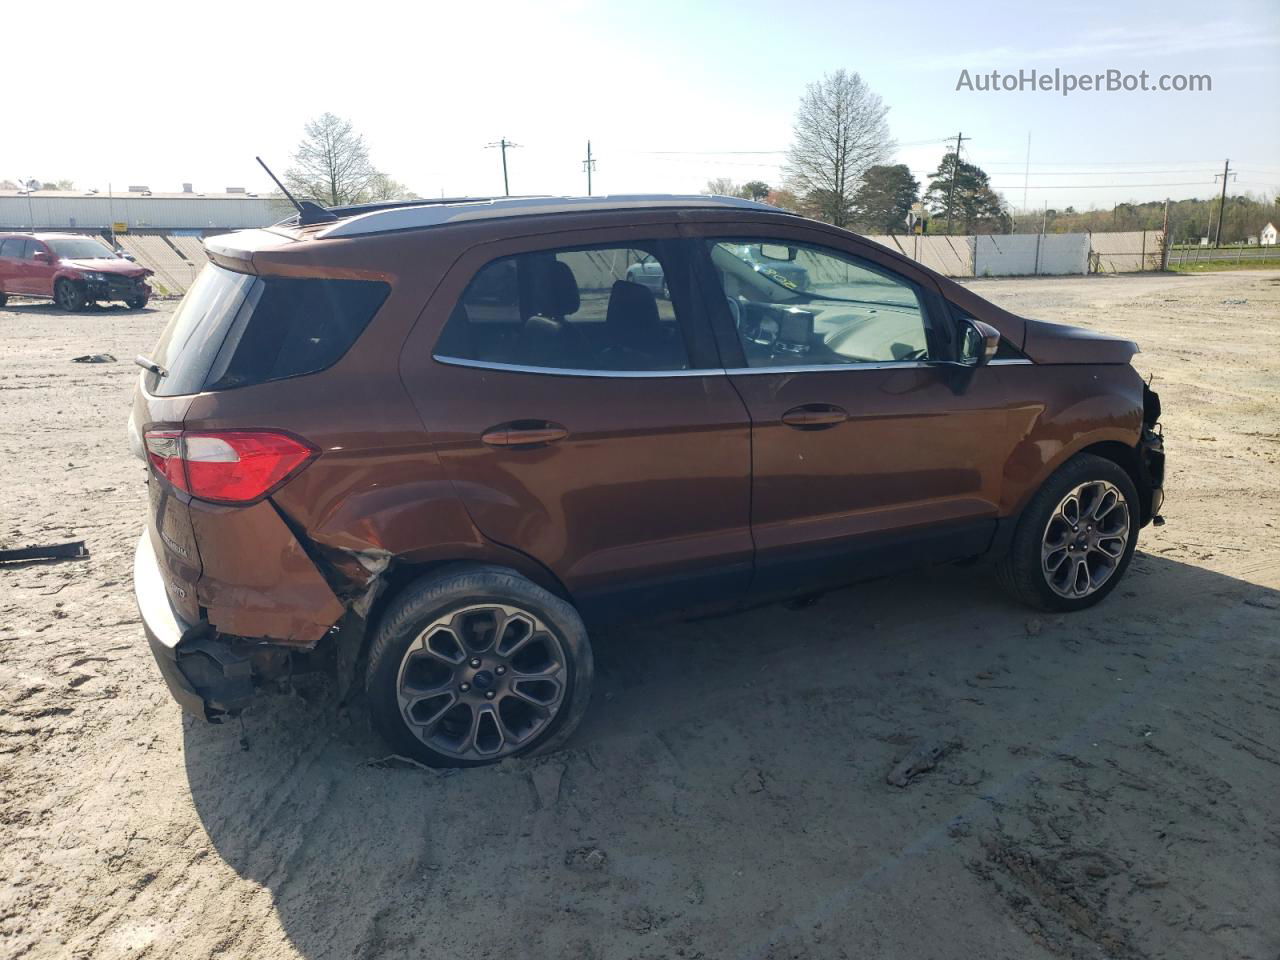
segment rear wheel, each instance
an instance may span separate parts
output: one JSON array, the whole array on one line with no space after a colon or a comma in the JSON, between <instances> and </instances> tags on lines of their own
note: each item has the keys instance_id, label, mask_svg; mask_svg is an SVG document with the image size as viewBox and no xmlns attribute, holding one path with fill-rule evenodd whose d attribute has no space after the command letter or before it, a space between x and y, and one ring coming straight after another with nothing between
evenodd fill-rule
<instances>
[{"instance_id":1,"label":"rear wheel","mask_svg":"<svg viewBox=\"0 0 1280 960\"><path fill-rule=\"evenodd\" d=\"M366 678L372 720L379 733L400 753L436 767L479 766L506 758L552 751L563 743L580 721L589 700L593 669L591 649L583 622L570 604L510 570L497 567L469 567L426 578L406 588L381 617L373 638Z\"/></svg>"},{"instance_id":2,"label":"rear wheel","mask_svg":"<svg viewBox=\"0 0 1280 960\"><path fill-rule=\"evenodd\" d=\"M55 285L54 298L56 303L65 311L74 312L83 308L86 302L85 293L79 285L70 280L60 278Z\"/></svg>"},{"instance_id":3,"label":"rear wheel","mask_svg":"<svg viewBox=\"0 0 1280 960\"><path fill-rule=\"evenodd\" d=\"M997 568L1003 585L1017 598L1036 608L1052 611L1073 611L1094 605L1115 588L1130 562L1136 546L1140 512L1136 489L1127 472L1113 462L1089 453L1075 456L1051 476L1024 509L1009 551Z\"/></svg>"}]
</instances>

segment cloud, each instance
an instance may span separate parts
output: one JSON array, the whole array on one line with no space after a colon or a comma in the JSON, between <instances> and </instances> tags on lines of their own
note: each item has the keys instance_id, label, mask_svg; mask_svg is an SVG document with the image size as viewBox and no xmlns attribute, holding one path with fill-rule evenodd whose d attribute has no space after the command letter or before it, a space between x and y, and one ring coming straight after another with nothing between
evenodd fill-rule
<instances>
[{"instance_id":1,"label":"cloud","mask_svg":"<svg viewBox=\"0 0 1280 960\"><path fill-rule=\"evenodd\" d=\"M1181 25L1149 29L1109 28L1091 31L1072 43L1046 47L1022 47L1004 46L973 50L933 59L932 67L943 69L986 69L1003 64L1008 69L1046 65L1054 66L1073 61L1108 59L1114 66L1116 58L1139 57L1157 57L1214 51L1272 47L1280 45L1280 36L1246 23L1226 21L1191 30Z\"/></svg>"}]
</instances>

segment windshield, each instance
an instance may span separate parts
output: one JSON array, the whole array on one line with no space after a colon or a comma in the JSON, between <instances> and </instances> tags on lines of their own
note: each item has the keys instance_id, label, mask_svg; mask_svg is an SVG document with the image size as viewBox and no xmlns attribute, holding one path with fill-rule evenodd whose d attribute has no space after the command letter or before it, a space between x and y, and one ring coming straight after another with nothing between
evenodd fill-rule
<instances>
[{"instance_id":1,"label":"windshield","mask_svg":"<svg viewBox=\"0 0 1280 960\"><path fill-rule=\"evenodd\" d=\"M91 238L67 238L65 239L53 239L45 241L57 257L65 259L116 259L117 255L102 242Z\"/></svg>"}]
</instances>

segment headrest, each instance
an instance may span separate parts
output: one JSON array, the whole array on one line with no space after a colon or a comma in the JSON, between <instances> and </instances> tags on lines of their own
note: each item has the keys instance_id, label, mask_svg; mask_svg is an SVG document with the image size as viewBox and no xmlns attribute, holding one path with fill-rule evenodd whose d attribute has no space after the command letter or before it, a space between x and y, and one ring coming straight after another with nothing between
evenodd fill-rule
<instances>
[{"instance_id":1,"label":"headrest","mask_svg":"<svg viewBox=\"0 0 1280 960\"><path fill-rule=\"evenodd\" d=\"M629 281L619 280L613 284L608 303L606 317L606 326L619 330L625 334L645 333L660 325L660 317L655 296L645 285Z\"/></svg>"},{"instance_id":2,"label":"headrest","mask_svg":"<svg viewBox=\"0 0 1280 960\"><path fill-rule=\"evenodd\" d=\"M579 288L575 277L569 265L553 258L539 259L525 260L520 272L526 310L529 315L538 315L561 318L576 312L580 306Z\"/></svg>"}]
</instances>

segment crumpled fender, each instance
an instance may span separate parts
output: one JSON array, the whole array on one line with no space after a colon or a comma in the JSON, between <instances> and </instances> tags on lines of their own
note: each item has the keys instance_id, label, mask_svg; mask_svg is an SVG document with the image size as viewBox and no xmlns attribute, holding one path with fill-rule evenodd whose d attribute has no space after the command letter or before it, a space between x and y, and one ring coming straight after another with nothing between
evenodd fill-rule
<instances>
[{"instance_id":1,"label":"crumpled fender","mask_svg":"<svg viewBox=\"0 0 1280 960\"><path fill-rule=\"evenodd\" d=\"M190 515L204 570L197 584L197 595L209 621L218 632L311 648L343 614L346 609L297 538L268 500L245 507L225 507L193 500Z\"/></svg>"}]
</instances>

